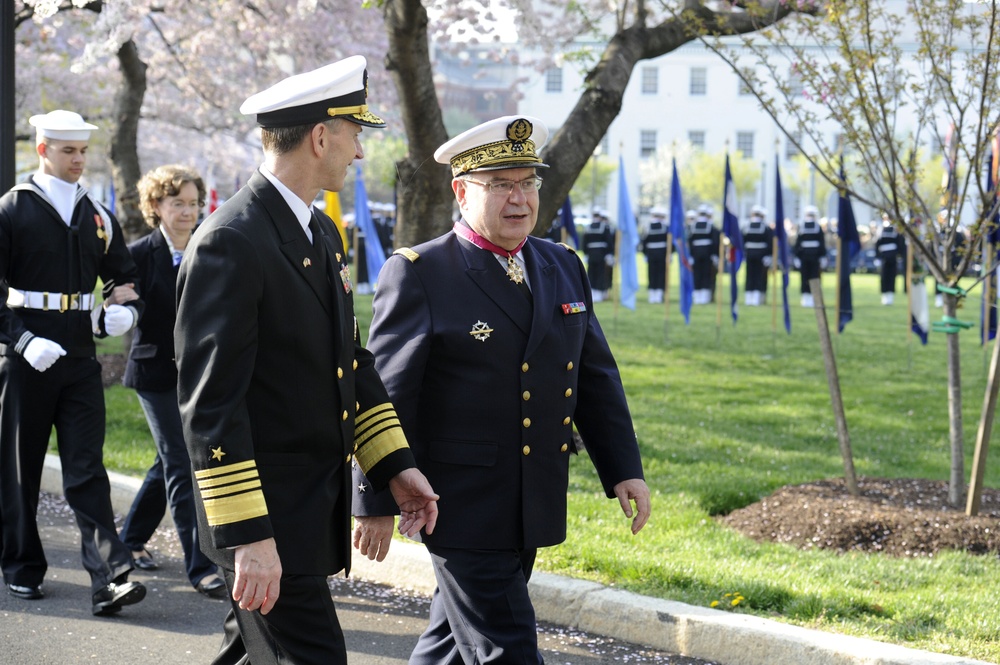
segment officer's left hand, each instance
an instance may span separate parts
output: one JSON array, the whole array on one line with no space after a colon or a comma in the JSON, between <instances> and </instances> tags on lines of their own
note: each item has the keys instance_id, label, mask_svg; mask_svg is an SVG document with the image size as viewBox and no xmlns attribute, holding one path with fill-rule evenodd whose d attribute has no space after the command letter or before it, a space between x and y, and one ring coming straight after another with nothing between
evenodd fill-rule
<instances>
[{"instance_id":1,"label":"officer's left hand","mask_svg":"<svg viewBox=\"0 0 1000 665\"><path fill-rule=\"evenodd\" d=\"M353 545L361 554L367 556L369 560L384 561L391 543L394 524L394 516L379 516L355 517L355 527L353 539Z\"/></svg>"},{"instance_id":2,"label":"officer's left hand","mask_svg":"<svg viewBox=\"0 0 1000 665\"><path fill-rule=\"evenodd\" d=\"M611 254L607 254L605 257L605 262L608 267L610 267L614 265L615 261L615 257Z\"/></svg>"},{"instance_id":3,"label":"officer's left hand","mask_svg":"<svg viewBox=\"0 0 1000 665\"><path fill-rule=\"evenodd\" d=\"M130 330L134 323L134 316L133 312L130 308L119 305L111 305L107 307L104 316L104 328L108 335L115 336L119 336Z\"/></svg>"},{"instance_id":4,"label":"officer's left hand","mask_svg":"<svg viewBox=\"0 0 1000 665\"><path fill-rule=\"evenodd\" d=\"M637 534L645 525L649 518L651 509L650 491L643 479L629 479L615 485L614 492L618 499L624 513L628 517L633 517L633 509L630 502L635 501L635 515L631 527L632 535Z\"/></svg>"},{"instance_id":5,"label":"officer's left hand","mask_svg":"<svg viewBox=\"0 0 1000 665\"><path fill-rule=\"evenodd\" d=\"M771 267L772 259L770 256L764 256L762 259L762 265L767 268Z\"/></svg>"}]
</instances>

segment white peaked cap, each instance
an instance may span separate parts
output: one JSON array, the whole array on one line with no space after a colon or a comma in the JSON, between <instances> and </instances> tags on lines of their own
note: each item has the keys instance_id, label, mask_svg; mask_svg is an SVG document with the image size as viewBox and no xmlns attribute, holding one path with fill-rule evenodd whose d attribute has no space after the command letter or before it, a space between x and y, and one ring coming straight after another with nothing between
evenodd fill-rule
<instances>
[{"instance_id":1,"label":"white peaked cap","mask_svg":"<svg viewBox=\"0 0 1000 665\"><path fill-rule=\"evenodd\" d=\"M360 125L371 127L385 127L385 122L369 110L367 99L368 93L366 59L362 56L352 56L311 71L291 76L246 99L240 107L240 112L246 115L255 115L257 123L264 128L290 127L328 120L334 117L340 117Z\"/></svg>"},{"instance_id":2,"label":"white peaked cap","mask_svg":"<svg viewBox=\"0 0 1000 665\"><path fill-rule=\"evenodd\" d=\"M446 142L435 151L434 157L437 162L451 165L453 177L474 171L486 171L527 167L548 168L537 155L548 138L548 129L541 120L528 116L512 115L491 120L465 131Z\"/></svg>"}]
</instances>

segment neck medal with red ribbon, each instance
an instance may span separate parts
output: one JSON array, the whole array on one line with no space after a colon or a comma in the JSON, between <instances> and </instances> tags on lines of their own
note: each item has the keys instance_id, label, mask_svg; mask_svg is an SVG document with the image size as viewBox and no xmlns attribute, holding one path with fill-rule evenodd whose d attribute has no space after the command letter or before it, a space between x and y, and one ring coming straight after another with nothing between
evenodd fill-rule
<instances>
[{"instance_id":1,"label":"neck medal with red ribbon","mask_svg":"<svg viewBox=\"0 0 1000 665\"><path fill-rule=\"evenodd\" d=\"M524 273L522 267L514 260L514 256L522 249L527 239L525 238L512 250L505 249L491 242L464 224L456 222L453 227L454 232L476 246L507 258L507 267L506 272L510 280L516 284L521 284L524 280Z\"/></svg>"}]
</instances>

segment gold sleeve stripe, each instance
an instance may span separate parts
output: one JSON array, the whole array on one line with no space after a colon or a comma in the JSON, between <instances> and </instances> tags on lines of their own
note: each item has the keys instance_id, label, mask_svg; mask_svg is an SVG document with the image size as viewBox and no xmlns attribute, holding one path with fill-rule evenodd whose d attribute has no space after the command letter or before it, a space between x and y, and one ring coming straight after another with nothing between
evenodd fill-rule
<instances>
[{"instance_id":1,"label":"gold sleeve stripe","mask_svg":"<svg viewBox=\"0 0 1000 665\"><path fill-rule=\"evenodd\" d=\"M205 500L212 498L244 492L248 490L260 488L261 484L259 478L255 478L246 482L230 485L214 489L202 489L201 493L201 497Z\"/></svg>"},{"instance_id":2,"label":"gold sleeve stripe","mask_svg":"<svg viewBox=\"0 0 1000 665\"><path fill-rule=\"evenodd\" d=\"M248 469L256 468L255 460L252 459L241 462L235 463L213 468L198 470L195 473L196 478L207 478L231 473Z\"/></svg>"},{"instance_id":3,"label":"gold sleeve stripe","mask_svg":"<svg viewBox=\"0 0 1000 665\"><path fill-rule=\"evenodd\" d=\"M259 474L255 468L241 473L235 473L216 478L198 479L198 487L204 492L204 491L214 487L222 487L234 483L246 480L259 478Z\"/></svg>"},{"instance_id":4,"label":"gold sleeve stripe","mask_svg":"<svg viewBox=\"0 0 1000 665\"><path fill-rule=\"evenodd\" d=\"M370 441L363 445L359 445L356 454L356 458L362 470L366 473L383 459L395 451L409 447L401 428L397 424L387 429L373 433Z\"/></svg>"},{"instance_id":5,"label":"gold sleeve stripe","mask_svg":"<svg viewBox=\"0 0 1000 665\"><path fill-rule=\"evenodd\" d=\"M355 431L354 436L356 440L364 438L369 430L388 419L393 419L398 425L398 419L394 407L389 403L385 403L372 408L356 417L355 424Z\"/></svg>"},{"instance_id":6,"label":"gold sleeve stripe","mask_svg":"<svg viewBox=\"0 0 1000 665\"><path fill-rule=\"evenodd\" d=\"M237 495L205 500L204 504L207 520L210 526L218 526L251 519L268 515L263 493L258 490Z\"/></svg>"}]
</instances>

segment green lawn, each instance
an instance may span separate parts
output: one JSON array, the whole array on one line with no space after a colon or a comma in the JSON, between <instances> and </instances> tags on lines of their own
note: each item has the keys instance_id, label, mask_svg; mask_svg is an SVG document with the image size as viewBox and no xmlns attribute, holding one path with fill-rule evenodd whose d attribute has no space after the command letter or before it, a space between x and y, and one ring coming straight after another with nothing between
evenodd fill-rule
<instances>
[{"instance_id":1,"label":"green lawn","mask_svg":"<svg viewBox=\"0 0 1000 665\"><path fill-rule=\"evenodd\" d=\"M636 592L706 606L736 591L747 600L736 610L818 628L991 661L1000 661L1000 607L993 593L1000 571L997 557L949 553L931 558L895 559L866 554L842 555L753 542L716 523L711 516L754 502L781 486L841 475L842 468L814 312L792 306L793 332L787 336L778 311L777 332L772 332L772 308L740 308L739 323L734 326L724 305L722 326L716 327L716 305L695 307L688 327L676 309L676 279L667 323L663 306L646 304L642 288L636 312L602 302L595 307L621 368L654 502L651 523L633 539L616 502L605 499L592 466L582 454L572 466L569 539L563 545L540 552L538 569L593 580ZM927 346L907 337L906 295L898 293L895 307L880 306L876 275L855 275L855 319L834 342L857 472L866 476L948 479L949 466L944 336L935 334ZM116 386L108 391L108 467L140 475L154 455L142 415L132 392ZM961 333L967 477L985 384L988 356L974 330ZM979 323L979 303L976 291L958 317ZM357 309L364 336L370 319L370 298L358 297ZM1000 472L994 462L986 477L988 487L1000 486ZM833 307L834 277L824 277L828 309ZM798 275L794 276L789 294L798 303Z\"/></svg>"}]
</instances>

